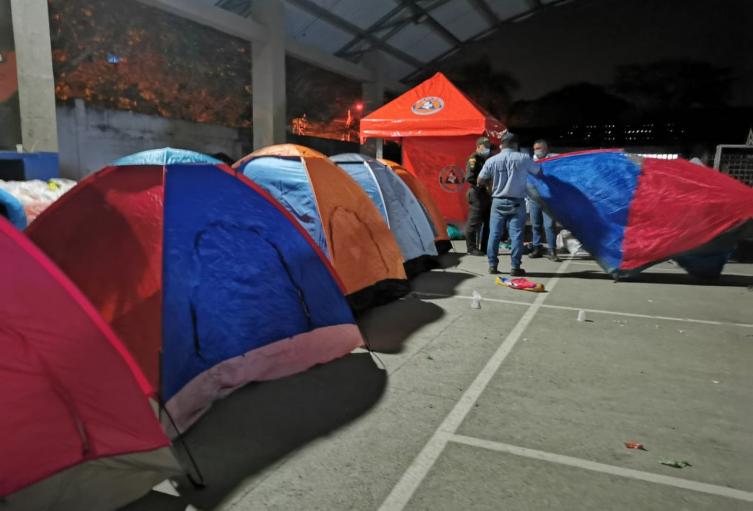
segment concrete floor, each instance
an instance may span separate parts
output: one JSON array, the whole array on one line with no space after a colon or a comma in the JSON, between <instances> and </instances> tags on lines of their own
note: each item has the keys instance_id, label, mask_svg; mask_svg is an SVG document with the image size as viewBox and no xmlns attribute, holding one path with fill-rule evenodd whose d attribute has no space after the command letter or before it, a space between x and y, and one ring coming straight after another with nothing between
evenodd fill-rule
<instances>
[{"instance_id":1,"label":"concrete floor","mask_svg":"<svg viewBox=\"0 0 753 511\"><path fill-rule=\"evenodd\" d=\"M284 380L247 386L221 402L189 432L186 439L208 482L200 491L180 482L177 497L155 492L126 508L130 511L183 510L189 505L202 510L467 510L733 510L753 508L753 265L729 264L722 279L713 285L696 282L669 263L648 270L637 281L614 283L592 261L574 260L559 265L545 260L523 260L532 278L552 288L547 294L536 294L496 287L483 258L451 254L444 257L448 267L416 278L413 297L367 312L359 322L378 358L363 352ZM660 465L662 460L687 460L692 466L681 469ZM484 297L481 310L470 309L473 289ZM625 449L625 441L643 442L647 451ZM588 322L575 321L579 309L585 310ZM508 268L510 257L503 257L500 268Z\"/></svg>"}]
</instances>

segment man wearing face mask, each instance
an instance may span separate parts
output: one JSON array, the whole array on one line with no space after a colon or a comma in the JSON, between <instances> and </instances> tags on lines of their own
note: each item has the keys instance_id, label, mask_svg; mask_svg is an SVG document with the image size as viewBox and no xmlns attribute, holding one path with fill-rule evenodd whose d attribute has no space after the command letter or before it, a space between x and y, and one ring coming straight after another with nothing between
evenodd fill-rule
<instances>
[{"instance_id":1,"label":"man wearing face mask","mask_svg":"<svg viewBox=\"0 0 753 511\"><path fill-rule=\"evenodd\" d=\"M542 241L541 237L542 225L548 249L546 257L553 262L562 262L556 252L556 240L554 230L554 221L533 199L528 199L531 226L532 228L532 245L529 257L534 258L541 258L543 254ZM545 140L539 139L533 144L534 156L534 161L538 161L554 155L549 153L548 144Z\"/></svg>"},{"instance_id":2,"label":"man wearing face mask","mask_svg":"<svg viewBox=\"0 0 753 511\"><path fill-rule=\"evenodd\" d=\"M484 255L489 235L489 223L491 203L491 198L485 187L478 184L477 179L480 172L490 153L491 143L487 137L480 137L476 143L476 151L467 159L465 180L469 185L467 200L469 204L469 212L465 232L467 251L470 255Z\"/></svg>"}]
</instances>

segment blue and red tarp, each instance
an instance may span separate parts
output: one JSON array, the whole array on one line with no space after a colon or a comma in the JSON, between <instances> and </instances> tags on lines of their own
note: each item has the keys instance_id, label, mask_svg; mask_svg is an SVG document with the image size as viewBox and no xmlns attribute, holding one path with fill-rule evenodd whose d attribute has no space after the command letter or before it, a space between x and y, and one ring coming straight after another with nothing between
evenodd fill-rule
<instances>
[{"instance_id":1,"label":"blue and red tarp","mask_svg":"<svg viewBox=\"0 0 753 511\"><path fill-rule=\"evenodd\" d=\"M629 155L620 150L599 150L573 153L542 160L540 173L529 178L530 193L566 228L572 232L605 270L616 278L631 276L652 265L668 259L675 259L691 274L704 277L715 277L719 275L740 233L753 227L753 189L713 169L696 165L681 159L666 160Z\"/></svg>"}]
</instances>

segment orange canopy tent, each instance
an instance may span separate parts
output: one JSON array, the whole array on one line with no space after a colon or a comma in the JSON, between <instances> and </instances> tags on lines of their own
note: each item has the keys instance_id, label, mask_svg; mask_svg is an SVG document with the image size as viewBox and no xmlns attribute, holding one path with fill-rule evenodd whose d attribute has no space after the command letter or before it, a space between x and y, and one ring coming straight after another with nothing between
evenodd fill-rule
<instances>
[{"instance_id":1,"label":"orange canopy tent","mask_svg":"<svg viewBox=\"0 0 753 511\"><path fill-rule=\"evenodd\" d=\"M402 147L403 165L425 185L438 205L445 219L451 222L464 222L467 216L466 187L464 180L466 158L475 150L475 139L483 134L495 139L505 126L476 104L451 83L441 72L437 74L363 118L360 124L360 136L363 141L369 138L401 139Z\"/></svg>"}]
</instances>

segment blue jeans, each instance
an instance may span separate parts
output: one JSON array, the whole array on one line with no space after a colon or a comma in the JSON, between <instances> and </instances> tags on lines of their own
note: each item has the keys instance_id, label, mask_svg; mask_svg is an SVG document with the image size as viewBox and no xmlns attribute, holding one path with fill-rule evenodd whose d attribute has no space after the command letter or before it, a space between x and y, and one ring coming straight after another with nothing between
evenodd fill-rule
<instances>
[{"instance_id":1,"label":"blue jeans","mask_svg":"<svg viewBox=\"0 0 753 511\"><path fill-rule=\"evenodd\" d=\"M556 240L554 230L554 221L541 207L541 206L532 200L529 200L530 218L532 229L532 247L542 247L542 242L541 237L542 223L548 247L550 253L556 251Z\"/></svg>"},{"instance_id":2,"label":"blue jeans","mask_svg":"<svg viewBox=\"0 0 753 511\"><path fill-rule=\"evenodd\" d=\"M506 199L494 198L492 202L489 241L487 247L487 256L490 267L497 268L498 264L498 250L504 229L508 228L512 246L512 268L520 268L523 250L523 238L526 219L525 199Z\"/></svg>"}]
</instances>

